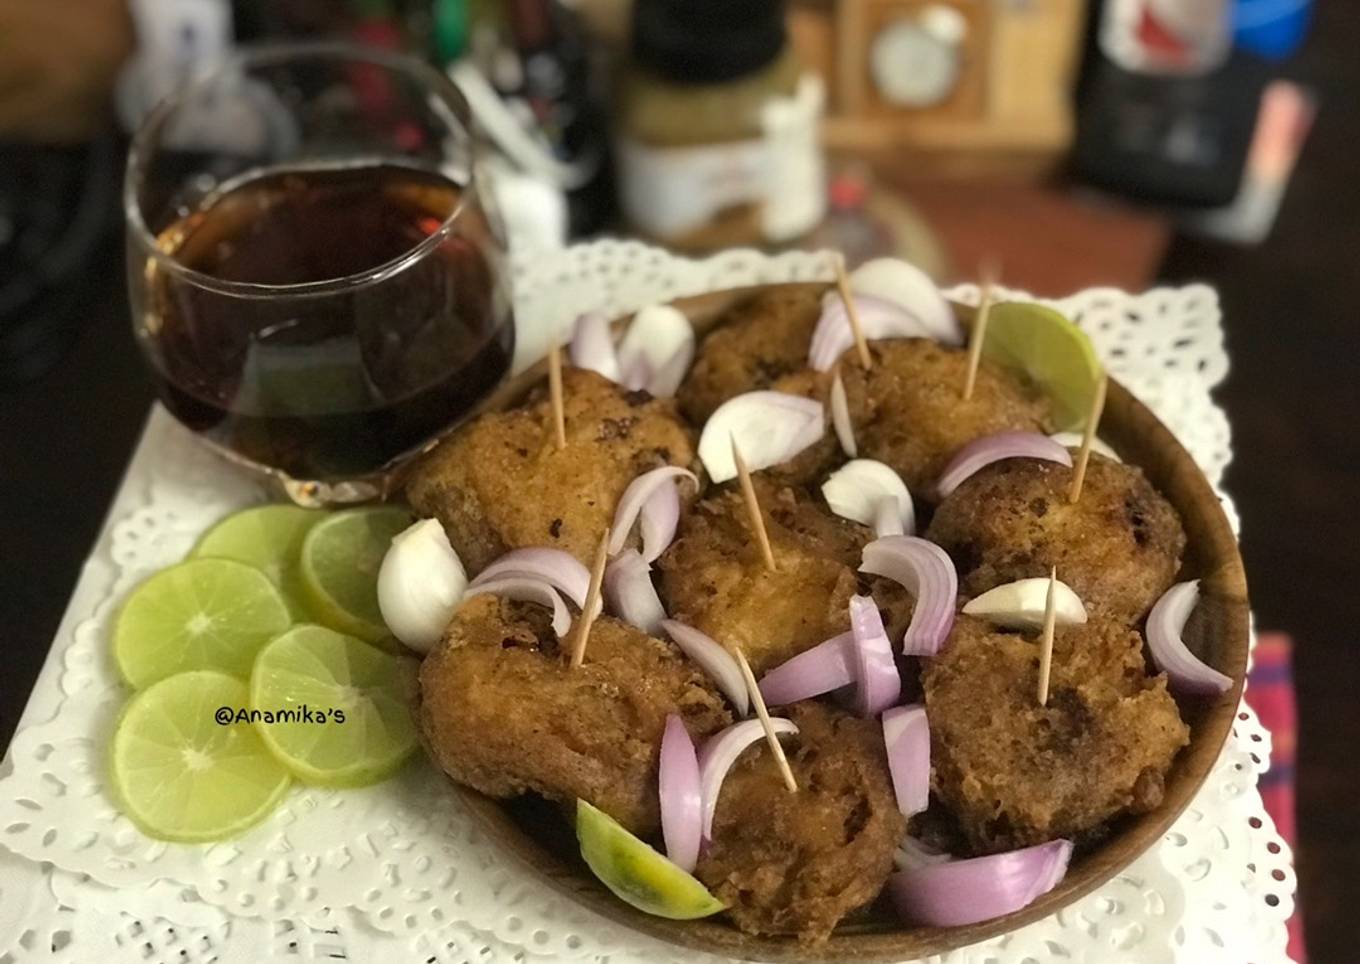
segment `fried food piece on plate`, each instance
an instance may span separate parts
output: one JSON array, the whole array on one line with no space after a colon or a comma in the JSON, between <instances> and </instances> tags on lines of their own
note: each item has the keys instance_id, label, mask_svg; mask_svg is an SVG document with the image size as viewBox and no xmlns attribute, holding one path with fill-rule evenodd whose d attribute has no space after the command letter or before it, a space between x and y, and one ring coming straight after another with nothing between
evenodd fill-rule
<instances>
[{"instance_id":1,"label":"fried food piece on plate","mask_svg":"<svg viewBox=\"0 0 1360 964\"><path fill-rule=\"evenodd\" d=\"M770 387L781 377L806 367L812 332L819 318L825 286L795 287L778 287L756 295L734 307L700 343L694 364L677 395L681 412L695 425L700 425L727 399L746 392Z\"/></svg>"},{"instance_id":2,"label":"fried food piece on plate","mask_svg":"<svg viewBox=\"0 0 1360 964\"><path fill-rule=\"evenodd\" d=\"M645 392L629 392L592 371L571 368L563 372L566 448L556 450L551 425L551 407L545 392L525 406L507 411L484 414L452 435L419 461L405 487L408 500L420 515L438 518L471 575L511 548L545 545L565 550L588 562L627 485L640 473L667 464L689 467L696 461L692 436L670 401L654 399Z\"/></svg>"},{"instance_id":3,"label":"fried food piece on plate","mask_svg":"<svg viewBox=\"0 0 1360 964\"><path fill-rule=\"evenodd\" d=\"M959 570L961 592L973 597L998 585L1023 578L1046 576L1055 565L1059 577L1076 591L1089 610L1134 624L1174 581L1187 540L1177 512L1153 487L1138 468L1092 453L1079 503L1072 505L1066 501L1073 470L1057 463L1032 459L1009 459L988 466L966 480L940 504L925 535L948 551Z\"/></svg>"},{"instance_id":4,"label":"fried food piece on plate","mask_svg":"<svg viewBox=\"0 0 1360 964\"><path fill-rule=\"evenodd\" d=\"M875 364L868 373L856 362L852 351L842 357L841 370L860 457L880 460L899 472L915 499L933 499L933 485L951 457L962 446L982 436L1010 430L1043 431L1048 412L1047 400L1018 376L983 358L972 397L964 401L962 394L967 368L967 349L953 348L927 339L895 339L870 342Z\"/></svg>"},{"instance_id":5,"label":"fried food piece on plate","mask_svg":"<svg viewBox=\"0 0 1360 964\"><path fill-rule=\"evenodd\" d=\"M932 743L932 790L954 814L974 853L997 852L1067 836L1087 841L1102 832L1105 822L1122 814L1146 812L1161 803L1166 772L1190 734L1166 688L1165 675L1147 676L1139 633L1115 622L1094 619L1083 625L1056 629L1047 707L1040 707L1036 697L1039 657L1036 635L1003 632L979 620L961 615L941 654L926 662L922 678Z\"/></svg>"},{"instance_id":6,"label":"fried food piece on plate","mask_svg":"<svg viewBox=\"0 0 1360 964\"><path fill-rule=\"evenodd\" d=\"M424 660L420 673L419 728L431 757L451 778L496 798L512 797L530 791L567 804L581 797L609 814L635 834L649 835L659 828L656 774L658 748L667 713L679 713L697 741L733 722L723 699L698 668L674 647L609 616L600 616L591 628L584 665L572 670L551 628L548 611L537 605L478 595L460 606L441 645Z\"/></svg>"},{"instance_id":7,"label":"fried food piece on plate","mask_svg":"<svg viewBox=\"0 0 1360 964\"><path fill-rule=\"evenodd\" d=\"M796 722L801 732L781 739L799 787L797 793L789 793L763 741L750 747L733 766L722 786L715 811L712 844L700 860L695 875L728 905L731 918L743 931L755 934L796 934L801 942L813 943L825 939L844 916L875 900L893 866L892 853L905 834L906 823L897 807L888 769L881 727L877 720L863 720L824 704L810 701L793 705L781 713Z\"/></svg>"}]
</instances>

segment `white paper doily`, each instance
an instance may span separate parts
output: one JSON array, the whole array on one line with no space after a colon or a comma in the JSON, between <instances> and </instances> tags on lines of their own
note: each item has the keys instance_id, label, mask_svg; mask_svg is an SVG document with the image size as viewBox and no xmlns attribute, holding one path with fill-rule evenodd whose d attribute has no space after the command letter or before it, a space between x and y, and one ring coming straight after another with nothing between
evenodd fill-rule
<instances>
[{"instance_id":1,"label":"white paper doily","mask_svg":"<svg viewBox=\"0 0 1360 964\"><path fill-rule=\"evenodd\" d=\"M256 962L275 958L482 962L526 959L660 961L698 958L622 929L562 899L487 841L423 759L386 784L354 792L296 788L265 824L229 843L210 846L169 845L145 839L119 814L104 791L105 737L124 696L108 659L109 619L130 586L180 557L212 520L264 496L253 482L206 452L157 407L81 579L0 774L0 964L39 961ZM1269 764L1269 736L1244 706L1233 739L1193 805L1158 847L1098 891L1059 914L996 941L951 953L941 960L963 964L1022 964L1031 960L1269 963L1286 960L1284 922L1292 911L1295 882L1289 854L1263 809L1255 781ZM1216 297L1210 288L1196 286L1132 296L1102 288L1053 302L1090 332L1112 372L1163 417L1217 484L1230 457L1229 426L1208 393L1227 371ZM759 283L830 278L830 262L823 254L731 252L706 261L687 261L636 243L599 242L521 265L515 276L522 367L581 311L597 307L616 314L674 297ZM961 287L952 294L966 300L977 292Z\"/></svg>"}]
</instances>

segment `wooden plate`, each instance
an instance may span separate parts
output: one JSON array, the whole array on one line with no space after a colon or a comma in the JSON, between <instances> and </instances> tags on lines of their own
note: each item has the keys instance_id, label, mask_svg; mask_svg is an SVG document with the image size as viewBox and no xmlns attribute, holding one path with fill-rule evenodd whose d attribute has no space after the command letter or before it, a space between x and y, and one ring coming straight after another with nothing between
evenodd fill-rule
<instances>
[{"instance_id":1,"label":"wooden plate","mask_svg":"<svg viewBox=\"0 0 1360 964\"><path fill-rule=\"evenodd\" d=\"M1111 381L1100 434L1128 461L1137 465L1179 511L1189 540L1181 578L1201 578L1201 600L1185 634L1188 644L1201 659L1235 679L1234 688L1216 700L1195 698L1177 702L1192 735L1167 776L1164 800L1154 811L1121 821L1104 845L1073 863L1063 883L1025 909L1005 917L957 928L908 927L886 914L873 913L839 927L826 943L807 948L791 938L749 936L721 918L684 922L647 916L617 899L595 880L577 856L570 830L553 809L508 805L456 784L455 788L492 837L561 893L620 924L681 947L757 961L900 961L929 956L1004 934L1056 912L1104 883L1158 842L1194 796L1215 763L1231 729L1243 687L1248 646L1248 603L1245 576L1235 537L1209 482L1171 432L1123 387ZM691 297L674 302L701 334L712 328L726 310L758 290L749 288ZM514 404L546 375L542 364L503 385L483 407L493 409ZM971 317L971 308L956 307L965 324Z\"/></svg>"}]
</instances>

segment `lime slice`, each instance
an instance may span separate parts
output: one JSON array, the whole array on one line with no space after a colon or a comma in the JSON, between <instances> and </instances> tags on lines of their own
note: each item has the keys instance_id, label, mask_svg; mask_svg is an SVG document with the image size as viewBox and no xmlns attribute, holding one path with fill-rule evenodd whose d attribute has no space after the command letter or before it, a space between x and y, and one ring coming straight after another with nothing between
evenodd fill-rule
<instances>
[{"instance_id":1,"label":"lime slice","mask_svg":"<svg viewBox=\"0 0 1360 964\"><path fill-rule=\"evenodd\" d=\"M1060 313L1047 307L1033 303L1007 302L993 306L989 315L983 349L985 356L1003 365L1023 372L1046 392L1052 403L1056 429L1060 431L1080 428L1088 416L1103 370L1089 337Z\"/></svg>"},{"instance_id":2,"label":"lime slice","mask_svg":"<svg viewBox=\"0 0 1360 964\"><path fill-rule=\"evenodd\" d=\"M312 618L305 607L297 565L303 539L312 526L325 517L324 512L283 504L271 504L243 510L225 518L206 533L191 553L193 557L227 558L253 566L263 571L282 592L295 621L307 621Z\"/></svg>"},{"instance_id":3,"label":"lime slice","mask_svg":"<svg viewBox=\"0 0 1360 964\"><path fill-rule=\"evenodd\" d=\"M709 916L726 908L699 881L625 829L612 818L586 801L577 799L576 831L582 856L595 875L618 897L634 907L651 915L678 920L694 919Z\"/></svg>"},{"instance_id":4,"label":"lime slice","mask_svg":"<svg viewBox=\"0 0 1360 964\"><path fill-rule=\"evenodd\" d=\"M393 507L379 507L338 512L321 521L308 532L302 543L299 571L308 606L318 621L338 631L377 643L391 637L381 618L377 594L377 578L381 564L393 537L409 526L414 519L407 510Z\"/></svg>"},{"instance_id":5,"label":"lime slice","mask_svg":"<svg viewBox=\"0 0 1360 964\"><path fill-rule=\"evenodd\" d=\"M269 643L259 654L250 679L250 707L261 712L256 724L267 748L296 776L307 783L337 786L360 786L379 781L395 771L417 745L412 710L416 689L416 661L389 654L359 640L316 625L298 625Z\"/></svg>"},{"instance_id":6,"label":"lime slice","mask_svg":"<svg viewBox=\"0 0 1360 964\"><path fill-rule=\"evenodd\" d=\"M290 614L277 588L262 571L234 560L194 559L158 572L134 590L119 615L114 630L114 657L122 677L132 686L139 689L164 678L190 670L215 669L246 679L259 647L292 624Z\"/></svg>"},{"instance_id":7,"label":"lime slice","mask_svg":"<svg viewBox=\"0 0 1360 964\"><path fill-rule=\"evenodd\" d=\"M156 683L132 697L118 720L112 742L112 788L122 811L144 832L159 839L186 842L209 841L233 836L260 821L272 810L291 782L288 771L267 751L254 728L244 722L234 722L235 714L247 706L248 689L243 681L217 671L201 670L177 674ZM217 722L225 709L231 722Z\"/></svg>"}]
</instances>

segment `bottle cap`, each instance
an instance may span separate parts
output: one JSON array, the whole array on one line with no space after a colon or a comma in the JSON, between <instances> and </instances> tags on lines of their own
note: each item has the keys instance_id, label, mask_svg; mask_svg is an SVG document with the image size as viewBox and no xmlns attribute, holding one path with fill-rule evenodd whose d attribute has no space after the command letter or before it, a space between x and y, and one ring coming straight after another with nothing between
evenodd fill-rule
<instances>
[{"instance_id":1,"label":"bottle cap","mask_svg":"<svg viewBox=\"0 0 1360 964\"><path fill-rule=\"evenodd\" d=\"M634 10L632 47L634 59L643 67L673 82L692 84L721 83L758 70L777 59L787 40L783 0L637 0Z\"/></svg>"}]
</instances>

